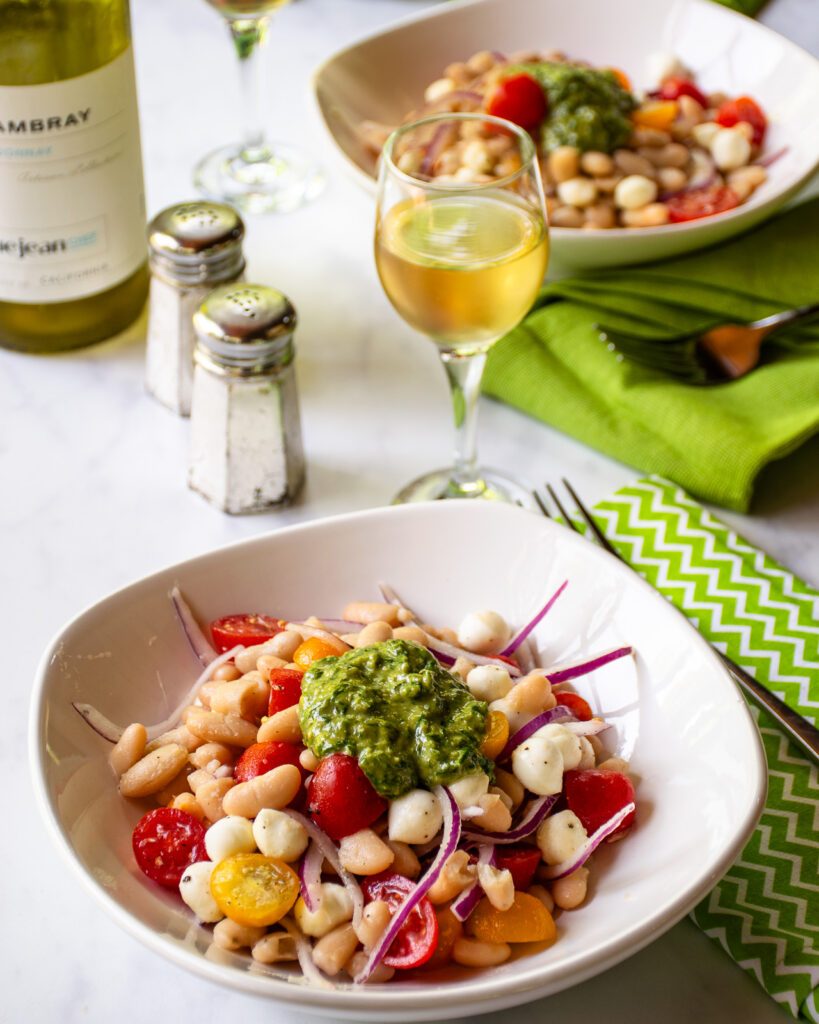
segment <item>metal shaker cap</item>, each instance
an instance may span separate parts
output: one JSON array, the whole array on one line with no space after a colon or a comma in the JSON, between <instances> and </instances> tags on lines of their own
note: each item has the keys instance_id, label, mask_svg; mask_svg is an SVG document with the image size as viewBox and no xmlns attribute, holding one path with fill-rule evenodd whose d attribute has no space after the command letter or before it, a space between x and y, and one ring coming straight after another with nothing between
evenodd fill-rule
<instances>
[{"instance_id":1,"label":"metal shaker cap","mask_svg":"<svg viewBox=\"0 0 819 1024\"><path fill-rule=\"evenodd\" d=\"M227 204L197 200L172 205L159 212L148 225L148 240L152 270L176 283L185 284L216 283L238 277L244 268L242 245L244 234L244 224L238 212Z\"/></svg>"},{"instance_id":2,"label":"metal shaker cap","mask_svg":"<svg viewBox=\"0 0 819 1024\"><path fill-rule=\"evenodd\" d=\"M219 287L209 293L192 318L197 341L194 357L197 363L216 373L240 376L248 376L286 365L293 359L292 337L297 321L296 311L287 297L276 289L262 285L237 283Z\"/></svg>"}]
</instances>

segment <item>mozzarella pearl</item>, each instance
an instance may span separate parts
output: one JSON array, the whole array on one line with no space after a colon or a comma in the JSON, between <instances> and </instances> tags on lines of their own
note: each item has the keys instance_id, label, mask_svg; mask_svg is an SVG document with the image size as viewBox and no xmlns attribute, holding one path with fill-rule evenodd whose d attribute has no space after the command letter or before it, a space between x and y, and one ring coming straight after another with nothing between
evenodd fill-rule
<instances>
[{"instance_id":1,"label":"mozzarella pearl","mask_svg":"<svg viewBox=\"0 0 819 1024\"><path fill-rule=\"evenodd\" d=\"M259 851L266 856L279 859L289 863L295 861L304 853L309 841L308 833L303 826L281 811L267 808L260 811L253 822L252 834Z\"/></svg>"},{"instance_id":2,"label":"mozzarella pearl","mask_svg":"<svg viewBox=\"0 0 819 1024\"><path fill-rule=\"evenodd\" d=\"M744 132L740 131L735 128L722 128L715 134L711 143L711 152L717 167L721 170L734 170L748 163L751 153L751 146Z\"/></svg>"},{"instance_id":3,"label":"mozzarella pearl","mask_svg":"<svg viewBox=\"0 0 819 1024\"><path fill-rule=\"evenodd\" d=\"M539 827L537 833L537 843L544 861L550 865L555 865L571 858L588 838L585 828L573 811L567 809L546 818Z\"/></svg>"},{"instance_id":4,"label":"mozzarella pearl","mask_svg":"<svg viewBox=\"0 0 819 1024\"><path fill-rule=\"evenodd\" d=\"M415 789L394 800L390 804L388 815L388 834L390 840L414 844L423 844L432 839L443 825L443 813L438 800L430 791Z\"/></svg>"},{"instance_id":5,"label":"mozzarella pearl","mask_svg":"<svg viewBox=\"0 0 819 1024\"><path fill-rule=\"evenodd\" d=\"M561 792L563 771L563 758L559 747L546 737L534 735L516 748L512 756L512 766L514 774L527 790L537 795L553 795Z\"/></svg>"},{"instance_id":6,"label":"mozzarella pearl","mask_svg":"<svg viewBox=\"0 0 819 1024\"><path fill-rule=\"evenodd\" d=\"M211 894L210 881L215 864L210 861L202 861L190 865L185 870L179 884L179 890L181 898L194 913L201 922L214 923L222 919L224 915Z\"/></svg>"},{"instance_id":7,"label":"mozzarella pearl","mask_svg":"<svg viewBox=\"0 0 819 1024\"><path fill-rule=\"evenodd\" d=\"M254 837L252 824L247 818L236 815L229 815L212 824L205 834L205 847L210 860L217 863L229 857L239 853L251 853L256 851L256 843Z\"/></svg>"},{"instance_id":8,"label":"mozzarella pearl","mask_svg":"<svg viewBox=\"0 0 819 1024\"><path fill-rule=\"evenodd\" d=\"M489 786L489 777L484 773L476 773L462 778L449 785L449 789L461 810L476 806L481 797L487 794Z\"/></svg>"},{"instance_id":9,"label":"mozzarella pearl","mask_svg":"<svg viewBox=\"0 0 819 1024\"><path fill-rule=\"evenodd\" d=\"M598 197L598 188L592 179L580 176L558 183L557 188L558 197L564 204L575 207L582 208L593 204Z\"/></svg>"},{"instance_id":10,"label":"mozzarella pearl","mask_svg":"<svg viewBox=\"0 0 819 1024\"><path fill-rule=\"evenodd\" d=\"M462 621L457 631L459 644L470 651L480 654L490 654L499 652L504 646L511 634L510 628L501 615L494 611L484 610L468 614Z\"/></svg>"},{"instance_id":11,"label":"mozzarella pearl","mask_svg":"<svg viewBox=\"0 0 819 1024\"><path fill-rule=\"evenodd\" d=\"M635 174L627 176L617 183L614 193L615 204L620 208L630 210L638 209L654 201L657 196L657 184L649 178L639 174Z\"/></svg>"},{"instance_id":12,"label":"mozzarella pearl","mask_svg":"<svg viewBox=\"0 0 819 1024\"><path fill-rule=\"evenodd\" d=\"M552 723L542 727L533 735L543 736L552 741L560 750L563 760L563 770L571 770L577 768L581 760L582 750L579 737L574 734L564 726L557 723Z\"/></svg>"},{"instance_id":13,"label":"mozzarella pearl","mask_svg":"<svg viewBox=\"0 0 819 1024\"><path fill-rule=\"evenodd\" d=\"M500 666L492 665L482 665L474 668L469 672L466 678L466 684L473 696L484 701L489 702L504 698L511 689L513 684L509 672Z\"/></svg>"}]
</instances>

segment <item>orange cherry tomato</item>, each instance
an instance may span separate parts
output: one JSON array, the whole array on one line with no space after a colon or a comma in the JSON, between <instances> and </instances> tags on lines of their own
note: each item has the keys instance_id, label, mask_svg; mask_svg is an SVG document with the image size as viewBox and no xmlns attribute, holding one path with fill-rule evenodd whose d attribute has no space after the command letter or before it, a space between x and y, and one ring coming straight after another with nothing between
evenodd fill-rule
<instances>
[{"instance_id":1,"label":"orange cherry tomato","mask_svg":"<svg viewBox=\"0 0 819 1024\"><path fill-rule=\"evenodd\" d=\"M587 701L576 693L568 692L558 692L554 694L557 704L567 707L579 721L589 721L593 716L591 708Z\"/></svg>"},{"instance_id":2,"label":"orange cherry tomato","mask_svg":"<svg viewBox=\"0 0 819 1024\"><path fill-rule=\"evenodd\" d=\"M493 907L487 898L483 898L467 921L467 930L477 939L488 942L522 943L527 942L553 942L556 936L556 928L553 918L542 902L535 897L523 892L516 891L512 907L505 911L500 911Z\"/></svg>"},{"instance_id":3,"label":"orange cherry tomato","mask_svg":"<svg viewBox=\"0 0 819 1024\"><path fill-rule=\"evenodd\" d=\"M632 120L636 126L667 130L677 117L679 106L676 100L661 101L648 101L638 108L632 113Z\"/></svg>"},{"instance_id":4,"label":"orange cherry tomato","mask_svg":"<svg viewBox=\"0 0 819 1024\"><path fill-rule=\"evenodd\" d=\"M481 754L494 761L503 749L509 737L509 721L501 711L491 710L487 716L485 736L480 748Z\"/></svg>"},{"instance_id":5,"label":"orange cherry tomato","mask_svg":"<svg viewBox=\"0 0 819 1024\"><path fill-rule=\"evenodd\" d=\"M338 656L338 650L327 642L317 637L310 637L301 644L294 653L293 658L294 663L306 669L315 661L328 657Z\"/></svg>"},{"instance_id":6,"label":"orange cherry tomato","mask_svg":"<svg viewBox=\"0 0 819 1024\"><path fill-rule=\"evenodd\" d=\"M614 76L618 83L625 91L630 92L632 88L631 82L627 74L623 70L613 67L608 69Z\"/></svg>"},{"instance_id":7,"label":"orange cherry tomato","mask_svg":"<svg viewBox=\"0 0 819 1024\"><path fill-rule=\"evenodd\" d=\"M448 907L434 907L438 922L438 940L437 947L428 961L423 965L424 969L432 969L444 967L450 962L455 943L463 934L464 930L463 925L455 916Z\"/></svg>"}]
</instances>

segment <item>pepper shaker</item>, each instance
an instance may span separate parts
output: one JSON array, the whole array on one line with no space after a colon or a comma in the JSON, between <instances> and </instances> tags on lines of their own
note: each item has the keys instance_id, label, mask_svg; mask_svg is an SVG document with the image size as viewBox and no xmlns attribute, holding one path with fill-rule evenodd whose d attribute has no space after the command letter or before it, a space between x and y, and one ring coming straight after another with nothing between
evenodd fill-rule
<instances>
[{"instance_id":1,"label":"pepper shaker","mask_svg":"<svg viewBox=\"0 0 819 1024\"><path fill-rule=\"evenodd\" d=\"M227 513L237 514L260 511L289 503L302 485L305 471L295 373L293 334L297 320L295 309L285 295L270 287L248 284L218 287L208 295L193 318L196 335L192 412L189 486Z\"/></svg>"},{"instance_id":2,"label":"pepper shaker","mask_svg":"<svg viewBox=\"0 0 819 1024\"><path fill-rule=\"evenodd\" d=\"M154 397L179 415L190 416L195 336L192 321L193 314L210 291L217 285L240 280L245 266L242 250L244 227L240 215L229 205L208 201L196 201L176 204L161 211L151 222L148 229L149 260L151 276L147 353L147 389Z\"/></svg>"}]
</instances>

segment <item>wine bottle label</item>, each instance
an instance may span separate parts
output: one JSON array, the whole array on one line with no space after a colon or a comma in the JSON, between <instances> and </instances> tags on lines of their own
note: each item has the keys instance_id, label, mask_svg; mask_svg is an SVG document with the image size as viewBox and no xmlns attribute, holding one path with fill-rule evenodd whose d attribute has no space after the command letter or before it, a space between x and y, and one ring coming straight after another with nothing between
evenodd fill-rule
<instances>
[{"instance_id":1,"label":"wine bottle label","mask_svg":"<svg viewBox=\"0 0 819 1024\"><path fill-rule=\"evenodd\" d=\"M58 302L80 298L108 289L126 279L146 260L144 195L132 48L95 71L56 83L0 87L0 300L25 303Z\"/></svg>"}]
</instances>

